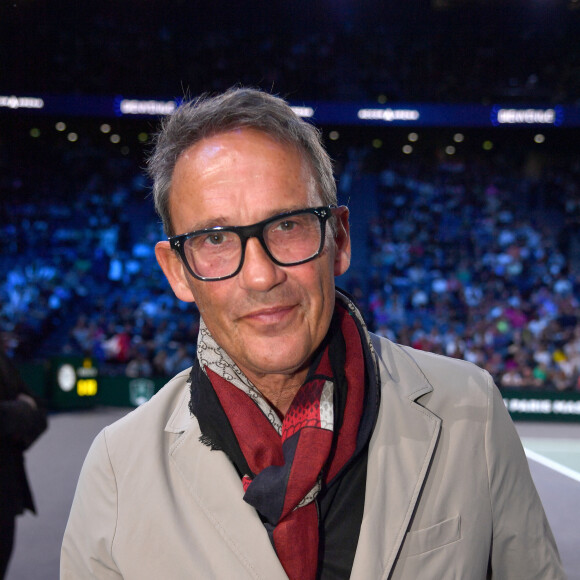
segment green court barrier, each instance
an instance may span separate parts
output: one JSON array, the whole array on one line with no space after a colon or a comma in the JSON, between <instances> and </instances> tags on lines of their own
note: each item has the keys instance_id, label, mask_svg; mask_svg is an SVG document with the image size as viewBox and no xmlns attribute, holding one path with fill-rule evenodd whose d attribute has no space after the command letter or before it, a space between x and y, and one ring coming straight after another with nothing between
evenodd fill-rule
<instances>
[{"instance_id":1,"label":"green court barrier","mask_svg":"<svg viewBox=\"0 0 580 580\"><path fill-rule=\"evenodd\" d=\"M42 399L48 401L47 385L46 376L49 366L48 360L45 362L35 362L23 364L18 364L17 368L23 380L30 391Z\"/></svg>"},{"instance_id":2,"label":"green court barrier","mask_svg":"<svg viewBox=\"0 0 580 580\"><path fill-rule=\"evenodd\" d=\"M125 407L131 406L136 407L150 399L168 380L167 378L131 378L124 376L104 376L99 379L99 386L98 403L102 405Z\"/></svg>"},{"instance_id":3,"label":"green court barrier","mask_svg":"<svg viewBox=\"0 0 580 580\"><path fill-rule=\"evenodd\" d=\"M51 410L63 410L86 409L97 405L127 407L136 407L150 399L171 377L131 378L122 375L100 376L93 360L89 357L75 356L60 356L43 362L19 363L18 369L24 381L32 392L46 401Z\"/></svg>"},{"instance_id":4,"label":"green court barrier","mask_svg":"<svg viewBox=\"0 0 580 580\"><path fill-rule=\"evenodd\" d=\"M528 389L502 389L501 392L507 409L514 420L552 421L565 422L580 422L580 392L574 391L559 392L555 391L536 391Z\"/></svg>"},{"instance_id":5,"label":"green court barrier","mask_svg":"<svg viewBox=\"0 0 580 580\"><path fill-rule=\"evenodd\" d=\"M99 376L98 371L91 359L80 356L63 356L41 363L19 364L18 368L27 385L33 392L47 401L51 409L56 410L86 409L96 405L124 407L136 407L150 399L168 381L170 377L130 378L122 375L112 376ZM580 422L580 391L541 391L522 388L520 389L501 389L505 405L514 420L569 422Z\"/></svg>"}]
</instances>

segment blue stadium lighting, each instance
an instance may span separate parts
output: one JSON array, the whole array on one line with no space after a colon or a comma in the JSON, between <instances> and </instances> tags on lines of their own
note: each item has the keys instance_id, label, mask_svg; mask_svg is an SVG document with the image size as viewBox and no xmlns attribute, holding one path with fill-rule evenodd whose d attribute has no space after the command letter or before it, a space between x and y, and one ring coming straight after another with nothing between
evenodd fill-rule
<instances>
[{"instance_id":1,"label":"blue stadium lighting","mask_svg":"<svg viewBox=\"0 0 580 580\"><path fill-rule=\"evenodd\" d=\"M456 104L400 103L388 107L370 106L366 103L343 103L322 101L296 105L291 108L301 117L311 119L320 125L330 126L343 125L373 125L377 126L394 125L414 127L448 127L531 126L580 127L580 107L573 105L558 105L540 104L529 106L497 105L484 105L473 103ZM122 97L86 96L48 96L38 97L0 96L0 114L10 115L29 114L80 116L109 118L120 117L159 117L172 113L181 103L183 99L129 99Z\"/></svg>"}]
</instances>

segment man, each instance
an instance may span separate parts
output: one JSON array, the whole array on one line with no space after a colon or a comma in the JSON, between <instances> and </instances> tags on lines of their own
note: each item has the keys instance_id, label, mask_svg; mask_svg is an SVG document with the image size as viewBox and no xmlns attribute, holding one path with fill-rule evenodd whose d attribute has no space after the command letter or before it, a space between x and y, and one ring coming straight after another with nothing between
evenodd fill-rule
<instances>
[{"instance_id":1,"label":"man","mask_svg":"<svg viewBox=\"0 0 580 580\"><path fill-rule=\"evenodd\" d=\"M348 209L337 206L331 164L313 127L296 117L284 101L255 90L233 89L219 96L182 105L164 125L149 163L157 208L170 240L157 243L156 255L178 299L196 303L201 316L197 363L171 380L152 400L98 435L83 466L63 544L61 578L188 579L234 578L295 579L407 579L564 578L559 557L514 427L488 374L474 365L404 348L369 334L354 303L334 286L334 277L346 272L350 261Z\"/></svg>"}]
</instances>

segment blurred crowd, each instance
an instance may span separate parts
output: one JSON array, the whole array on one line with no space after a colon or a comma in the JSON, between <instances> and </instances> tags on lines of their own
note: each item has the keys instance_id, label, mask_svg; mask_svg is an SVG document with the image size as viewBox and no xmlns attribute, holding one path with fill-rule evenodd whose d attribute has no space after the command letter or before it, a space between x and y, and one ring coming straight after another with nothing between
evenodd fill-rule
<instances>
[{"instance_id":1,"label":"blurred crowd","mask_svg":"<svg viewBox=\"0 0 580 580\"><path fill-rule=\"evenodd\" d=\"M396 341L417 348L468 360L488 370L500 386L566 389L580 389L580 187L580 162L567 169L546 170L541 177L530 178L518 173L500 172L487 164L441 161L431 164L391 164L377 177L381 208L380 215L370 224L371 264L370 291L367 304L375 331Z\"/></svg>"},{"instance_id":2,"label":"blurred crowd","mask_svg":"<svg viewBox=\"0 0 580 580\"><path fill-rule=\"evenodd\" d=\"M537 103L580 104L580 12L567 9L575 2L530 3L523 0L463 3L455 9L435 10L454 1L406 2L389 1L341 2L306 1L236 4L178 1L170 9L163 0L128 0L110 5L72 1L29 0L1 7L0 48L10 66L1 68L0 94L80 94L173 97L221 90L238 83L262 87L294 100ZM500 386L579 390L580 358L580 166L573 156L535 169L516 159L472 156L458 162L443 154L376 156L355 138L352 161L337 169L352 198L361 200L373 182L379 211L367 225L369 264L357 264L365 280L350 279L349 288L367 314L371 329L406 345L467 359L489 370ZM176 301L155 260L152 247L164 235L153 212L141 161L91 143L36 145L0 133L0 234L0 328L11 355L25 361L66 353L92 355L103 373L168 376L192 364L199 321L195 307ZM356 191L364 174L366 188Z\"/></svg>"},{"instance_id":3,"label":"blurred crowd","mask_svg":"<svg viewBox=\"0 0 580 580\"><path fill-rule=\"evenodd\" d=\"M533 176L520 169L491 160L456 161L435 156L404 160L380 155L362 147L356 157L362 161L344 170L339 182L350 184L353 201L374 193L357 189L360 175L366 175L375 185L379 211L367 225L370 263L364 265L356 255L357 270L369 273L363 283L353 277L348 287L367 314L370 329L403 344L472 361L488 370L501 387L528 387L564 390L580 388L580 226L580 161L545 169ZM176 301L155 260L153 247L164 236L148 195L148 185L139 167L125 157L84 158L63 156L60 168L69 178L65 189L42 197L12 192L2 210L0 259L4 275L0 282L0 323L12 356L27 360L61 354L92 355L102 372L132 376L169 376L191 365L194 356L199 319L194 306Z\"/></svg>"},{"instance_id":4,"label":"blurred crowd","mask_svg":"<svg viewBox=\"0 0 580 580\"><path fill-rule=\"evenodd\" d=\"M44 358L60 354L86 355L93 357L103 373L169 376L191 364L196 342L198 319L196 312L175 300L155 259L154 244L163 237L162 229L154 215L146 181L136 162L120 156L95 156L88 152L84 156L63 154L55 172L45 174L44 185L51 193L44 198L29 192L19 181L1 184L9 189L1 211L0 232L4 242L0 250L3 277L0 283L0 323L10 355L22 360ZM66 186L59 187L60 172L67 174ZM55 158L49 158L47 164L55 163Z\"/></svg>"}]
</instances>

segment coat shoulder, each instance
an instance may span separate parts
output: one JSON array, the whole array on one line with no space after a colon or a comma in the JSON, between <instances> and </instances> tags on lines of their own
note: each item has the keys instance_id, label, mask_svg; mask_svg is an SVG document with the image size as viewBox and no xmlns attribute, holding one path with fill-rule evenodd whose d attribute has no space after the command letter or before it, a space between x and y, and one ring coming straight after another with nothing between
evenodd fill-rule
<instances>
[{"instance_id":1,"label":"coat shoulder","mask_svg":"<svg viewBox=\"0 0 580 580\"><path fill-rule=\"evenodd\" d=\"M373 336L373 342L379 361L379 365L385 367L405 396L415 399L417 395L422 397L422 401L433 401L447 404L453 402L454 406L463 401L468 401L472 404L487 406L494 386L493 381L488 372L473 363L396 344L384 338Z\"/></svg>"}]
</instances>

